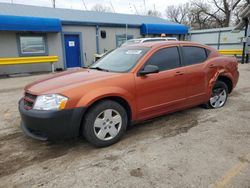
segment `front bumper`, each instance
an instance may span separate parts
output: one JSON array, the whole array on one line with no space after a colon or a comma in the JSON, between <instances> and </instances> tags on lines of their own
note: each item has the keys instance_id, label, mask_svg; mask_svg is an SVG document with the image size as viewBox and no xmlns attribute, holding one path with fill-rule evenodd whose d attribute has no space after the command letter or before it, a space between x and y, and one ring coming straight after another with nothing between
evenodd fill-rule
<instances>
[{"instance_id":1,"label":"front bumper","mask_svg":"<svg viewBox=\"0 0 250 188\"><path fill-rule=\"evenodd\" d=\"M19 110L21 117L21 127L24 133L29 136L35 139L42 140L54 140L67 138L74 137L78 136L81 124L81 120L87 108L79 108L69 109L57 111L50 111L34 110L32 109L27 111L24 107L24 102L22 98L19 102Z\"/></svg>"}]
</instances>

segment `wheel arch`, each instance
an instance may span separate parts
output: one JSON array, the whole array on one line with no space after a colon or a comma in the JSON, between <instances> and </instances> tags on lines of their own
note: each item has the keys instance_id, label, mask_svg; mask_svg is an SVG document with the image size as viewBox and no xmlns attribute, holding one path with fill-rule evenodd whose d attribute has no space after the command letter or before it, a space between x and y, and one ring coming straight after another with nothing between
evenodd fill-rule
<instances>
[{"instance_id":1,"label":"wheel arch","mask_svg":"<svg viewBox=\"0 0 250 188\"><path fill-rule=\"evenodd\" d=\"M232 81L228 76L224 75L219 75L217 78L217 80L224 82L227 86L228 88L228 92L231 93L233 88L233 84Z\"/></svg>"}]
</instances>

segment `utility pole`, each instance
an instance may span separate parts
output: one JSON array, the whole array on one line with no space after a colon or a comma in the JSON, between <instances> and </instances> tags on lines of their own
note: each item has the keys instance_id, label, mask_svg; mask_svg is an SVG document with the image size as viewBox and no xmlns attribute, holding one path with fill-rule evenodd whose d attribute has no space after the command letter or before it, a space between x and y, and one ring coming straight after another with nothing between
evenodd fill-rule
<instances>
[{"instance_id":1,"label":"utility pole","mask_svg":"<svg viewBox=\"0 0 250 188\"><path fill-rule=\"evenodd\" d=\"M145 14L147 14L146 1L147 0L143 0L144 4L144 8Z\"/></svg>"},{"instance_id":2,"label":"utility pole","mask_svg":"<svg viewBox=\"0 0 250 188\"><path fill-rule=\"evenodd\" d=\"M52 4L53 8L56 8L56 2L55 1L57 0L52 0Z\"/></svg>"}]
</instances>

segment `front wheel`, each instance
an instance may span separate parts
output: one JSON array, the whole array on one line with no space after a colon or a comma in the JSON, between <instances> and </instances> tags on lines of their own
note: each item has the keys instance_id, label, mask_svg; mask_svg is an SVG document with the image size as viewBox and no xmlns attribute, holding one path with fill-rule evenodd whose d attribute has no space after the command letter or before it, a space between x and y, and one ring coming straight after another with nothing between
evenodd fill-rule
<instances>
[{"instance_id":1,"label":"front wheel","mask_svg":"<svg viewBox=\"0 0 250 188\"><path fill-rule=\"evenodd\" d=\"M210 108L219 108L224 106L227 100L228 94L228 88L226 84L224 82L220 81L216 81L216 82L213 88L211 97L210 98L208 102L205 106L205 107Z\"/></svg>"},{"instance_id":2,"label":"front wheel","mask_svg":"<svg viewBox=\"0 0 250 188\"><path fill-rule=\"evenodd\" d=\"M83 125L83 134L88 141L94 145L98 147L103 147L111 145L117 142L122 136L126 129L128 120L127 119L127 114L125 109L118 103L114 101L110 100L106 100L98 103L89 109L87 113L84 118Z\"/></svg>"}]
</instances>

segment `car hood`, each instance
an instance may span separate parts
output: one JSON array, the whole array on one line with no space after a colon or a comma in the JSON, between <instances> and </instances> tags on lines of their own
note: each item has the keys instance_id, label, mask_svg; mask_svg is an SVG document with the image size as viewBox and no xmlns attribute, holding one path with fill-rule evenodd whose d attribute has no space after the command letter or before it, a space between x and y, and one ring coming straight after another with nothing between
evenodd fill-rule
<instances>
[{"instance_id":1,"label":"car hood","mask_svg":"<svg viewBox=\"0 0 250 188\"><path fill-rule=\"evenodd\" d=\"M68 88L69 86L71 87L75 85L84 84L95 81L109 78L120 74L118 73L106 72L102 71L86 69L74 69L72 70L66 71L61 73L57 73L48 77L36 81L29 84L25 87L25 91L33 94L38 95L52 93L61 92L63 88Z\"/></svg>"}]
</instances>

